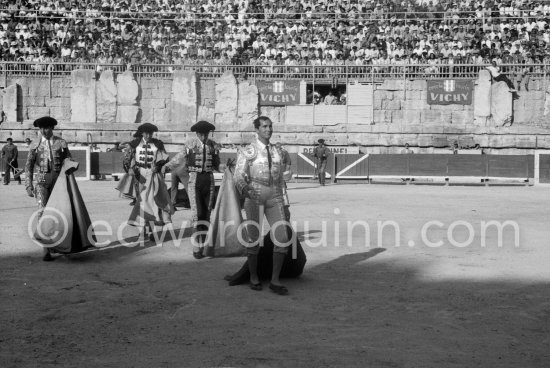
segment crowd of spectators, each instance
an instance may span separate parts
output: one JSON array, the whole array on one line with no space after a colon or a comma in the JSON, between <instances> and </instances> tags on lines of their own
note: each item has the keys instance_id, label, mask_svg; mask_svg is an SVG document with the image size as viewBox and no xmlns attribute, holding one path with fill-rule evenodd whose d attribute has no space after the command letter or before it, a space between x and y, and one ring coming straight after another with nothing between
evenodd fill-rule
<instances>
[{"instance_id":1,"label":"crowd of spectators","mask_svg":"<svg viewBox=\"0 0 550 368\"><path fill-rule=\"evenodd\" d=\"M389 65L424 64L426 73L437 73L443 64L487 64L494 59L499 64L533 64L550 63L550 2L541 0L319 0L286 1L272 0L106 0L63 1L59 0L0 0L0 56L2 61L116 64L232 65L254 65L261 71L277 72L280 67L297 74L302 72L301 66L316 65L385 68Z\"/></svg>"}]
</instances>

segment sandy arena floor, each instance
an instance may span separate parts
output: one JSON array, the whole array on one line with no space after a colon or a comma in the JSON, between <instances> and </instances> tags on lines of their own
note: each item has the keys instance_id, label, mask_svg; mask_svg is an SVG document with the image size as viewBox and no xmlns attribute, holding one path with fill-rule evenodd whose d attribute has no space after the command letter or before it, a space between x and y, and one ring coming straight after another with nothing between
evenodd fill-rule
<instances>
[{"instance_id":1,"label":"sandy arena floor","mask_svg":"<svg viewBox=\"0 0 550 368\"><path fill-rule=\"evenodd\" d=\"M120 245L117 235L98 237L109 246L47 263L41 261L41 250L27 235L27 220L35 209L34 199L26 197L23 185L0 186L0 367L412 367L548 367L550 360L550 189L530 187L458 187L378 185L333 185L322 188L312 184L290 184L291 212L309 260L302 278L284 281L291 293L285 297L273 294L266 287L258 293L245 286L228 287L222 277L239 269L244 258L192 259L189 239L145 247ZM112 181L78 183L93 221L104 220L116 230L129 214L128 200L120 199ZM490 225L484 235L481 228L489 221L506 222L500 247L496 227ZM190 211L178 211L174 217L174 228L179 230L190 218ZM122 238L133 241L138 231L134 228L122 228ZM384 222L389 222L381 233L379 228ZM356 226L348 235L348 224Z\"/></svg>"}]
</instances>

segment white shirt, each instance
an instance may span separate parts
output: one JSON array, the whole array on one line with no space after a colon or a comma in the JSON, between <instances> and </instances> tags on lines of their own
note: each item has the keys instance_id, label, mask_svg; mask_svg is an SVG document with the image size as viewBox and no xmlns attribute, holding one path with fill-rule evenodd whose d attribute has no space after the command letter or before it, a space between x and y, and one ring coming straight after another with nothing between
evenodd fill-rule
<instances>
[{"instance_id":1,"label":"white shirt","mask_svg":"<svg viewBox=\"0 0 550 368\"><path fill-rule=\"evenodd\" d=\"M491 73L491 74L494 79L500 75L499 68L497 67L493 67L492 65L485 68Z\"/></svg>"},{"instance_id":2,"label":"white shirt","mask_svg":"<svg viewBox=\"0 0 550 368\"><path fill-rule=\"evenodd\" d=\"M43 136L41 138L40 145L44 145L46 148L50 153L48 157L48 159L51 163L53 159L52 154L53 156L53 153L51 148L52 146L52 138L48 139Z\"/></svg>"}]
</instances>

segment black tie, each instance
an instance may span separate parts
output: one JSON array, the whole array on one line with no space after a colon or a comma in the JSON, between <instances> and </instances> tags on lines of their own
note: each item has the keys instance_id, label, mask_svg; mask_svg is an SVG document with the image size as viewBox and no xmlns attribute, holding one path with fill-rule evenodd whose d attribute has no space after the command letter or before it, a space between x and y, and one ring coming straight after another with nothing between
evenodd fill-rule
<instances>
[{"instance_id":1,"label":"black tie","mask_svg":"<svg viewBox=\"0 0 550 368\"><path fill-rule=\"evenodd\" d=\"M49 155L50 167L53 172L54 160L53 153L51 145L49 138L47 142L49 150Z\"/></svg>"},{"instance_id":2,"label":"black tie","mask_svg":"<svg viewBox=\"0 0 550 368\"><path fill-rule=\"evenodd\" d=\"M268 162L269 176L269 184L271 185L272 178L271 177L272 159L270 151L269 145L266 146Z\"/></svg>"},{"instance_id":3,"label":"black tie","mask_svg":"<svg viewBox=\"0 0 550 368\"><path fill-rule=\"evenodd\" d=\"M203 144L203 156L202 163L203 161L202 167L202 171L205 171L206 165L206 144Z\"/></svg>"}]
</instances>

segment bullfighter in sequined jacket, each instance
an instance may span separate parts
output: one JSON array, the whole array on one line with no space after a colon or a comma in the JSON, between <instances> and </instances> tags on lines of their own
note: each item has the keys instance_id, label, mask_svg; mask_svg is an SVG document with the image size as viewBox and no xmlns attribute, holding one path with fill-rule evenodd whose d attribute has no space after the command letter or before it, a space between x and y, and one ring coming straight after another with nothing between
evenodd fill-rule
<instances>
[{"instance_id":1,"label":"bullfighter in sequined jacket","mask_svg":"<svg viewBox=\"0 0 550 368\"><path fill-rule=\"evenodd\" d=\"M174 156L166 166L166 169L173 170L186 161L189 173L188 192L192 213L192 217L195 234L193 252L194 257L198 259L203 258L203 249L209 225L210 215L214 205L214 198L215 184L213 170L218 171L220 162L219 152L217 144L212 140L208 138L209 132L215 130L215 126L208 122L204 121L200 121L191 127L191 131L196 133L197 137L190 140L176 156Z\"/></svg>"}]
</instances>

